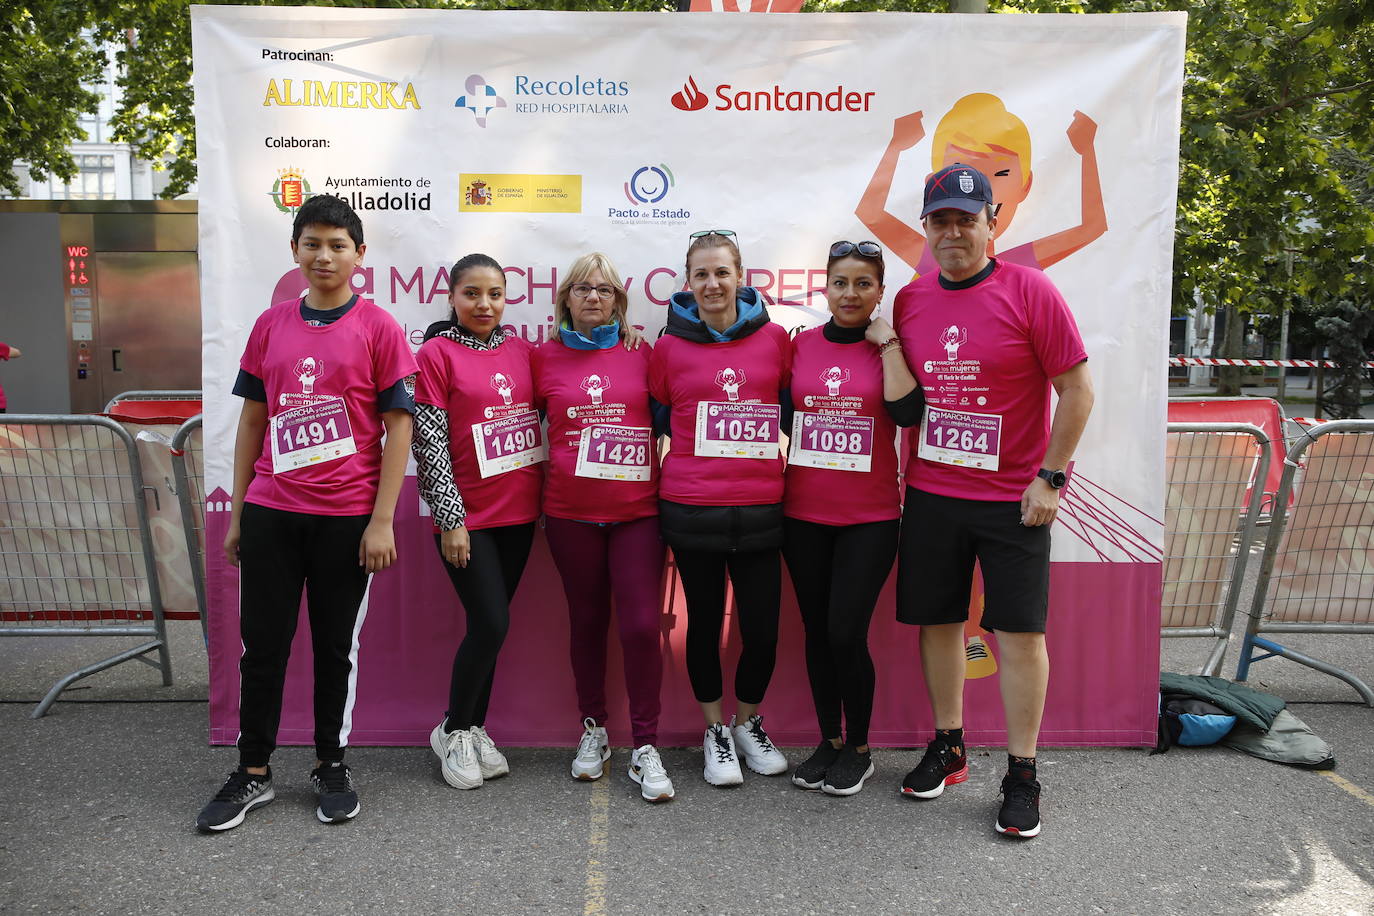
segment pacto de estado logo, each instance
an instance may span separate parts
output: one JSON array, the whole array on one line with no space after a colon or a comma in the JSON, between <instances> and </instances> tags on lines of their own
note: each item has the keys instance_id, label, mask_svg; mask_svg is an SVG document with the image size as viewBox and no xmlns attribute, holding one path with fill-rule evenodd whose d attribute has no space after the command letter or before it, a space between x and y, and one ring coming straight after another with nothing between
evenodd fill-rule
<instances>
[{"instance_id":1,"label":"pacto de estado logo","mask_svg":"<svg viewBox=\"0 0 1374 916\"><path fill-rule=\"evenodd\" d=\"M631 205L640 204L654 204L662 201L675 182L672 172L666 164L662 163L656 166L642 166L635 171L625 185L625 194Z\"/></svg>"},{"instance_id":2,"label":"pacto de estado logo","mask_svg":"<svg viewBox=\"0 0 1374 916\"><path fill-rule=\"evenodd\" d=\"M507 107L507 102L497 92L495 88L486 82L485 78L479 74L471 74L465 82L465 94L460 96L455 100L454 107L469 109L473 114L478 127L485 128L487 124L487 118L493 110Z\"/></svg>"},{"instance_id":3,"label":"pacto de estado logo","mask_svg":"<svg viewBox=\"0 0 1374 916\"><path fill-rule=\"evenodd\" d=\"M714 96L716 111L785 112L868 112L876 91L857 91L840 84L831 89L792 89L776 84L760 89L738 88L728 83L717 84L708 92L702 90L690 74L681 90L670 97L671 104L681 111L698 111L707 107Z\"/></svg>"},{"instance_id":4,"label":"pacto de estado logo","mask_svg":"<svg viewBox=\"0 0 1374 916\"><path fill-rule=\"evenodd\" d=\"M304 202L314 195L308 182L300 170L289 167L278 171L278 176L269 194L278 210L282 212L294 215Z\"/></svg>"}]
</instances>

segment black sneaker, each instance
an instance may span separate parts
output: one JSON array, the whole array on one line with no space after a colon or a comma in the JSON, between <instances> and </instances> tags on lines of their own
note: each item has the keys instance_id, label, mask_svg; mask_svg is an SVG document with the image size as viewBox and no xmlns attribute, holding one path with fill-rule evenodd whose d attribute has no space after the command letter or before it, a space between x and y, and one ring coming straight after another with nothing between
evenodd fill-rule
<instances>
[{"instance_id":1,"label":"black sneaker","mask_svg":"<svg viewBox=\"0 0 1374 916\"><path fill-rule=\"evenodd\" d=\"M1029 771L1009 772L1003 779L1001 789L1003 800L995 826L999 834L1024 839L1036 837L1042 831L1039 810L1040 784Z\"/></svg>"},{"instance_id":2,"label":"black sneaker","mask_svg":"<svg viewBox=\"0 0 1374 916\"><path fill-rule=\"evenodd\" d=\"M271 802L275 797L269 766L267 775L251 774L241 767L233 772L217 795L205 806L198 816L196 826L200 832L210 833L232 829L242 823L248 811Z\"/></svg>"},{"instance_id":3,"label":"black sneaker","mask_svg":"<svg viewBox=\"0 0 1374 916\"><path fill-rule=\"evenodd\" d=\"M829 740L823 739L810 757L797 767L792 777L792 782L799 787L810 790L820 789L823 784L827 769L840 756L840 750L833 747Z\"/></svg>"},{"instance_id":4,"label":"black sneaker","mask_svg":"<svg viewBox=\"0 0 1374 916\"><path fill-rule=\"evenodd\" d=\"M942 740L937 738L930 741L920 764L906 775L900 791L904 795L915 798L932 799L942 794L946 786L965 782L968 778L967 754L962 752L957 754Z\"/></svg>"},{"instance_id":5,"label":"black sneaker","mask_svg":"<svg viewBox=\"0 0 1374 916\"><path fill-rule=\"evenodd\" d=\"M827 795L848 796L858 793L863 787L864 781L875 773L870 752L858 752L852 745L846 744L840 752L838 758L826 771L822 789Z\"/></svg>"},{"instance_id":6,"label":"black sneaker","mask_svg":"<svg viewBox=\"0 0 1374 916\"><path fill-rule=\"evenodd\" d=\"M360 804L352 783L350 770L344 763L338 761L325 763L311 771L310 778L319 796L319 804L316 814L321 823L343 823L355 817L360 812Z\"/></svg>"}]
</instances>

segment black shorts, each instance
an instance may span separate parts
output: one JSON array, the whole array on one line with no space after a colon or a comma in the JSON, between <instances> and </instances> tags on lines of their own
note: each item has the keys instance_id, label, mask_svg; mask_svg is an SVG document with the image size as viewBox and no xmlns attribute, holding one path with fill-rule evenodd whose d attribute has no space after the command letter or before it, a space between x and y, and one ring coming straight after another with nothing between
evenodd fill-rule
<instances>
[{"instance_id":1,"label":"black shorts","mask_svg":"<svg viewBox=\"0 0 1374 916\"><path fill-rule=\"evenodd\" d=\"M1019 502L992 502L952 498L907 488L899 543L897 621L915 625L935 625L967 621L975 558L981 566L985 593L981 627L987 631L1044 632L1047 618L1050 545L1050 526L1023 527Z\"/></svg>"}]
</instances>

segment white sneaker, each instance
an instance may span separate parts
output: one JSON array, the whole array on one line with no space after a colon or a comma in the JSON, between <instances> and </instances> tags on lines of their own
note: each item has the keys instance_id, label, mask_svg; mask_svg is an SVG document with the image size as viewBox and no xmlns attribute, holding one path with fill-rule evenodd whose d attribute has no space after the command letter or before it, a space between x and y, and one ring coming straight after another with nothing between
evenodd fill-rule
<instances>
[{"instance_id":1,"label":"white sneaker","mask_svg":"<svg viewBox=\"0 0 1374 916\"><path fill-rule=\"evenodd\" d=\"M667 774L658 752L653 745L646 744L632 751L628 773L631 779L641 786L642 797L648 802L664 802L672 799L675 793L672 783Z\"/></svg>"},{"instance_id":2,"label":"white sneaker","mask_svg":"<svg viewBox=\"0 0 1374 916\"><path fill-rule=\"evenodd\" d=\"M709 727L705 732L703 749L705 759L704 778L708 783L718 786L729 786L742 784L743 779L730 730L718 723Z\"/></svg>"},{"instance_id":3,"label":"white sneaker","mask_svg":"<svg viewBox=\"0 0 1374 916\"><path fill-rule=\"evenodd\" d=\"M603 774L603 763L611 756L606 729L597 725L594 719L588 717L583 720L584 732L580 739L576 754L571 766L571 774L576 780L598 780Z\"/></svg>"},{"instance_id":4,"label":"white sneaker","mask_svg":"<svg viewBox=\"0 0 1374 916\"><path fill-rule=\"evenodd\" d=\"M734 716L731 721L731 730L735 744L748 767L755 772L764 775L776 775L785 772L788 766L786 758L775 746L763 728L761 715L754 714L744 725L736 725Z\"/></svg>"},{"instance_id":5,"label":"white sneaker","mask_svg":"<svg viewBox=\"0 0 1374 916\"><path fill-rule=\"evenodd\" d=\"M451 786L461 789L474 789L483 786L483 777L470 731L461 729L445 734L442 721L432 732L430 738L431 747L441 761L441 772L444 779Z\"/></svg>"},{"instance_id":6,"label":"white sneaker","mask_svg":"<svg viewBox=\"0 0 1374 916\"><path fill-rule=\"evenodd\" d=\"M487 780L506 775L511 771L506 757L497 748L494 742L489 736L483 726L474 726L471 730L473 744L483 779Z\"/></svg>"}]
</instances>

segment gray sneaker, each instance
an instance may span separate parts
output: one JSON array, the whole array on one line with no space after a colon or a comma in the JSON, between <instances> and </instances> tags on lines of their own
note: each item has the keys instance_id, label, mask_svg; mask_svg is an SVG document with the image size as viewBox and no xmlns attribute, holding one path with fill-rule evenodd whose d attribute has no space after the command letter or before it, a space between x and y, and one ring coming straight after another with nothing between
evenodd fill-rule
<instances>
[{"instance_id":1,"label":"gray sneaker","mask_svg":"<svg viewBox=\"0 0 1374 916\"><path fill-rule=\"evenodd\" d=\"M229 830L242 823L248 811L271 802L275 798L270 767L265 775L251 774L241 767L231 774L223 787L199 814L196 823L197 830L207 833Z\"/></svg>"}]
</instances>

